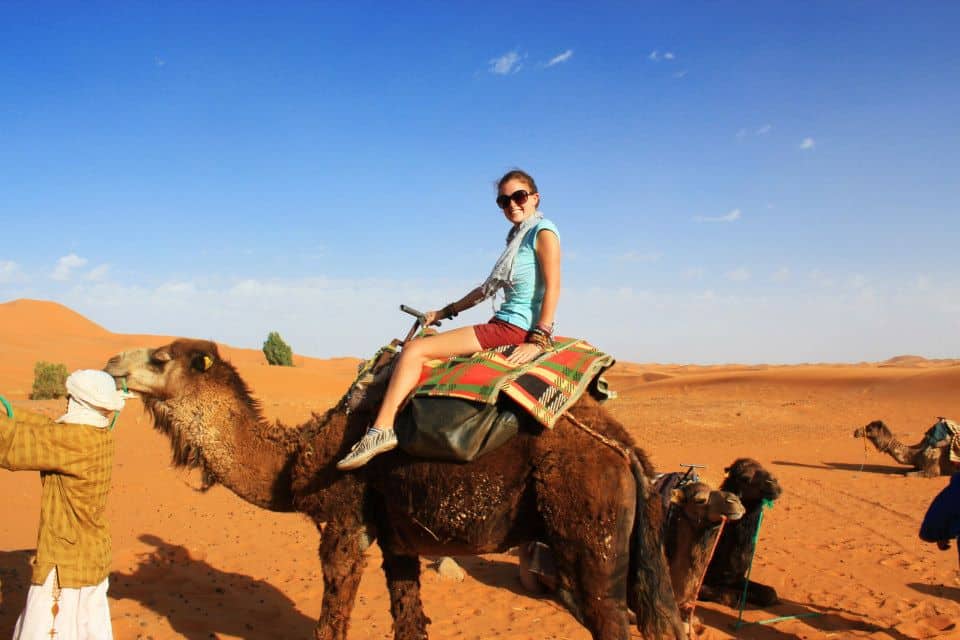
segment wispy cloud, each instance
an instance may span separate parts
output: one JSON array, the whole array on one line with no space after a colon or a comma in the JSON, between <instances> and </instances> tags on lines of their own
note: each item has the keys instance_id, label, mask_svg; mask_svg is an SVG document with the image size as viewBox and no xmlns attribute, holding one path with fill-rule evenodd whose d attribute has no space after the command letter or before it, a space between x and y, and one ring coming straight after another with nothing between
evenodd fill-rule
<instances>
[{"instance_id":1,"label":"wispy cloud","mask_svg":"<svg viewBox=\"0 0 960 640\"><path fill-rule=\"evenodd\" d=\"M807 137L803 139L800 145L800 149L805 150L810 150L814 149L816 144L814 139L811 137Z\"/></svg>"},{"instance_id":2,"label":"wispy cloud","mask_svg":"<svg viewBox=\"0 0 960 640\"><path fill-rule=\"evenodd\" d=\"M550 61L546 63L545 67L551 67L555 65L560 64L569 60L572 58L574 51L568 48L567 50L553 57Z\"/></svg>"},{"instance_id":3,"label":"wispy cloud","mask_svg":"<svg viewBox=\"0 0 960 640\"><path fill-rule=\"evenodd\" d=\"M16 262L10 261L0 261L0 283L11 283L20 279L22 273L20 267Z\"/></svg>"},{"instance_id":4,"label":"wispy cloud","mask_svg":"<svg viewBox=\"0 0 960 640\"><path fill-rule=\"evenodd\" d=\"M751 272L746 268L741 266L726 273L725 276L728 280L739 282L748 281L751 277Z\"/></svg>"},{"instance_id":5,"label":"wispy cloud","mask_svg":"<svg viewBox=\"0 0 960 640\"><path fill-rule=\"evenodd\" d=\"M702 267L689 267L684 270L682 274L685 279L694 280L699 280L704 277L705 271Z\"/></svg>"},{"instance_id":6,"label":"wispy cloud","mask_svg":"<svg viewBox=\"0 0 960 640\"><path fill-rule=\"evenodd\" d=\"M85 276L87 280L94 281L102 281L106 276L110 268L110 264L102 264L90 270Z\"/></svg>"},{"instance_id":7,"label":"wispy cloud","mask_svg":"<svg viewBox=\"0 0 960 640\"><path fill-rule=\"evenodd\" d=\"M740 209L735 209L724 215L711 217L709 216L695 216L694 220L698 222L712 222L729 223L741 219L742 215Z\"/></svg>"},{"instance_id":8,"label":"wispy cloud","mask_svg":"<svg viewBox=\"0 0 960 640\"><path fill-rule=\"evenodd\" d=\"M55 280L64 281L70 278L73 271L86 265L88 260L72 253L62 257L58 260L55 268L50 277Z\"/></svg>"},{"instance_id":9,"label":"wispy cloud","mask_svg":"<svg viewBox=\"0 0 960 640\"><path fill-rule=\"evenodd\" d=\"M676 79L680 79L686 76L688 72L687 70L682 70L672 74L672 77Z\"/></svg>"},{"instance_id":10,"label":"wispy cloud","mask_svg":"<svg viewBox=\"0 0 960 640\"><path fill-rule=\"evenodd\" d=\"M641 252L631 251L617 256L617 261L641 263L650 263L659 261L663 256L663 252Z\"/></svg>"},{"instance_id":11,"label":"wispy cloud","mask_svg":"<svg viewBox=\"0 0 960 640\"><path fill-rule=\"evenodd\" d=\"M766 123L754 129L745 127L738 130L736 136L736 137L741 139L751 135L760 136L764 136L770 133L774 128L772 124Z\"/></svg>"},{"instance_id":12,"label":"wispy cloud","mask_svg":"<svg viewBox=\"0 0 960 640\"><path fill-rule=\"evenodd\" d=\"M507 75L519 71L522 66L521 57L517 51L511 51L489 61L490 66L489 71L494 74L499 75Z\"/></svg>"},{"instance_id":13,"label":"wispy cloud","mask_svg":"<svg viewBox=\"0 0 960 640\"><path fill-rule=\"evenodd\" d=\"M786 282L790 277L790 272L789 268L785 267L781 267L772 274L770 278L773 282L780 283Z\"/></svg>"},{"instance_id":14,"label":"wispy cloud","mask_svg":"<svg viewBox=\"0 0 960 640\"><path fill-rule=\"evenodd\" d=\"M676 59L675 53L668 51L662 53L658 50L654 50L646 57L651 61L655 62L666 61L672 61Z\"/></svg>"},{"instance_id":15,"label":"wispy cloud","mask_svg":"<svg viewBox=\"0 0 960 640\"><path fill-rule=\"evenodd\" d=\"M167 61L159 57L155 57L154 59L154 63L156 67L161 68L165 66Z\"/></svg>"},{"instance_id":16,"label":"wispy cloud","mask_svg":"<svg viewBox=\"0 0 960 640\"><path fill-rule=\"evenodd\" d=\"M821 288L804 269L791 275L791 287L751 289L750 283L759 278L744 265L732 265L713 283L712 274L686 287L633 288L634 275L627 269L624 279L600 286L595 283L564 290L564 327L579 335L604 335L603 349L629 362L777 362L881 360L901 352L941 357L960 351L960 335L954 330L960 320L960 289L953 279L941 283L928 276L881 277L870 272L831 274L838 286ZM298 354L326 357L371 355L384 337L383 318L401 318L393 301L400 299L417 308L427 308L433 300L453 299L473 284L468 281L433 282L362 278L344 280L320 277L312 278L248 280L179 280L157 285L78 281L57 300L119 333L199 336L258 350L270 329L279 331ZM485 321L490 311L484 304L457 318L465 323ZM637 335L658 335L654 343L638 342ZM595 309L616 306L617 314L598 314ZM724 340L716 340L716 326L724 327ZM811 276L825 283L828 275L816 271ZM697 267L687 270L694 278L703 272Z\"/></svg>"}]
</instances>

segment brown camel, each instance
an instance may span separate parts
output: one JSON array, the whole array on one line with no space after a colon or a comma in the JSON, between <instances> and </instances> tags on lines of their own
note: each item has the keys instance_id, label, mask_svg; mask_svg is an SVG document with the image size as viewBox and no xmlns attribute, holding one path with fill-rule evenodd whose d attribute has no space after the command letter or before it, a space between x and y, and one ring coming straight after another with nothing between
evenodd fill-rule
<instances>
[{"instance_id":1,"label":"brown camel","mask_svg":"<svg viewBox=\"0 0 960 640\"><path fill-rule=\"evenodd\" d=\"M531 540L544 540L554 549L561 590L575 603L582 622L596 640L622 640L629 637L628 607L636 613L638 628L645 638L681 638L683 634L658 531L664 515L645 475L651 467L625 430L587 393L552 430L542 430L531 421L522 426L519 434L495 451L468 464L419 460L398 451L378 457L356 472L339 472L334 466L370 423L385 386L386 375L378 375L363 393L348 392L337 406L294 430L267 423L236 369L220 357L214 342L179 340L163 347L125 352L112 358L105 369L141 396L158 430L170 437L175 464L201 468L206 484L221 483L247 502L272 510L304 512L322 529L320 553L324 582L322 608L315 634L316 640L345 640L368 546L375 538L382 550L396 640L425 640L429 621L420 603L420 555L468 555L501 551Z\"/></svg>"},{"instance_id":2,"label":"brown camel","mask_svg":"<svg viewBox=\"0 0 960 640\"><path fill-rule=\"evenodd\" d=\"M899 463L911 466L914 470L906 472L906 476L927 477L936 477L940 475L951 475L957 470L956 466L950 459L949 439L943 439L935 446L931 446L926 436L915 445L909 446L902 443L895 437L883 421L876 420L854 431L854 438L865 438L871 442L879 452L888 454Z\"/></svg>"},{"instance_id":3,"label":"brown camel","mask_svg":"<svg viewBox=\"0 0 960 640\"><path fill-rule=\"evenodd\" d=\"M729 606L737 606L746 586L746 601L761 606L768 606L779 602L776 589L747 579L747 574L755 549L755 537L765 502L775 500L781 495L781 488L775 477L758 462L750 458L740 458L724 470L728 473L719 490L731 492L738 497L746 511L742 518L727 525L721 534L713 558L710 562L700 593L700 600L723 602Z\"/></svg>"},{"instance_id":4,"label":"brown camel","mask_svg":"<svg viewBox=\"0 0 960 640\"><path fill-rule=\"evenodd\" d=\"M664 540L673 591L682 616L689 628L698 625L692 614L700 585L725 518L729 521L736 521L744 515L745 509L739 498L731 492L712 489L707 483L699 481L686 482L681 472L658 475L655 487L667 494L661 497L669 503L670 507L664 526ZM520 581L526 589L534 593L556 590L556 570L551 549L538 541L520 549Z\"/></svg>"},{"instance_id":5,"label":"brown camel","mask_svg":"<svg viewBox=\"0 0 960 640\"><path fill-rule=\"evenodd\" d=\"M698 481L685 484L672 491L671 501L674 506L669 515L664 539L674 594L681 613L692 609L697 599L700 582L705 572L724 517L730 522L739 520L745 514L745 509L739 498L731 492L713 489L706 483Z\"/></svg>"}]
</instances>

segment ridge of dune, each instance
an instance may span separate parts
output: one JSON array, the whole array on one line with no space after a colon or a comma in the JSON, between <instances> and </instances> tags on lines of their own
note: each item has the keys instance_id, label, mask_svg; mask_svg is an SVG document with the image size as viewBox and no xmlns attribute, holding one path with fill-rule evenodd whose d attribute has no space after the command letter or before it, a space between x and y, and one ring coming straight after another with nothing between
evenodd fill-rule
<instances>
[{"instance_id":1,"label":"ridge of dune","mask_svg":"<svg viewBox=\"0 0 960 640\"><path fill-rule=\"evenodd\" d=\"M102 367L110 356L124 350L143 347L157 347L176 338L170 336L114 333L66 306L54 301L19 299L0 303L0 351L5 354L0 366L0 393L12 398L26 398L32 386L34 364L43 361L63 364L69 369ZM270 367L260 349L236 347L216 341L221 355L239 367L255 386L255 392L261 397L283 392L285 388L302 384L304 380L311 379L321 386L330 382L339 393L356 373L360 358L320 359L294 354L294 367ZM324 402L329 402L328 394L319 394Z\"/></svg>"},{"instance_id":2,"label":"ridge of dune","mask_svg":"<svg viewBox=\"0 0 960 640\"><path fill-rule=\"evenodd\" d=\"M90 320L81 314L57 302L23 298L0 304L0 329L7 335L25 335L52 334L93 337L100 337L110 334L108 330Z\"/></svg>"}]
</instances>

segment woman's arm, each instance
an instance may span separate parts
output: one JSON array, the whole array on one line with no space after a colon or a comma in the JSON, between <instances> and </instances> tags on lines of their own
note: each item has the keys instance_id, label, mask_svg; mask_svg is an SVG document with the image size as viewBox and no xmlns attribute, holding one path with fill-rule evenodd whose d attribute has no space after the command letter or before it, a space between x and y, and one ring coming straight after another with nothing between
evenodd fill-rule
<instances>
[{"instance_id":1,"label":"woman's arm","mask_svg":"<svg viewBox=\"0 0 960 640\"><path fill-rule=\"evenodd\" d=\"M425 314L427 321L427 327L436 321L451 318L464 311L471 308L483 300L485 297L480 286L478 286L460 299L453 303L450 303L440 310L430 311Z\"/></svg>"},{"instance_id":2,"label":"woman's arm","mask_svg":"<svg viewBox=\"0 0 960 640\"><path fill-rule=\"evenodd\" d=\"M552 332L561 286L561 254L559 240L556 234L549 230L543 229L536 235L535 250L540 269L543 276L545 289L539 318L535 326L539 326L548 332Z\"/></svg>"}]
</instances>

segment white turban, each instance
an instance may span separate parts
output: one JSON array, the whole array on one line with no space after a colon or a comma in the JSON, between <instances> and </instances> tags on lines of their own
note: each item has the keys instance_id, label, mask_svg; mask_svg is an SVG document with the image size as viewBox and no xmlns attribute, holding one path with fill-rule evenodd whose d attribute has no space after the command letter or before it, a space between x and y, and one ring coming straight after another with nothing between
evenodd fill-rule
<instances>
[{"instance_id":1,"label":"white turban","mask_svg":"<svg viewBox=\"0 0 960 640\"><path fill-rule=\"evenodd\" d=\"M114 378L104 371L96 370L79 370L72 373L66 380L66 389L69 395L67 412L56 421L61 423L86 424L98 427L107 427L111 421L103 413L113 411L119 411L123 408L125 399L133 395L116 389Z\"/></svg>"}]
</instances>

